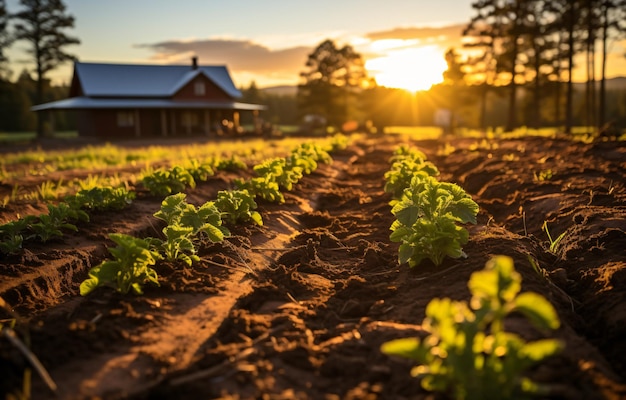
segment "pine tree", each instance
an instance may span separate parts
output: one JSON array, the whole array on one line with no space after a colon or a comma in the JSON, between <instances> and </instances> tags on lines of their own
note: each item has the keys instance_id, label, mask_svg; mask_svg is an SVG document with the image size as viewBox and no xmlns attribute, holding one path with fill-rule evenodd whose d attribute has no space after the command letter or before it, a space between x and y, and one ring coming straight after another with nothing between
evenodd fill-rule
<instances>
[{"instance_id":1,"label":"pine tree","mask_svg":"<svg viewBox=\"0 0 626 400\"><path fill-rule=\"evenodd\" d=\"M80 43L79 39L67 35L63 31L74 27L74 17L66 12L66 8L62 0L20 0L22 10L10 16L17 20L14 27L16 40L23 40L31 43L31 47L28 51L32 56L36 65L37 93L37 104L44 100L44 80L47 73L67 61L75 60L75 56L65 52L64 47L71 45L76 45ZM37 132L39 136L43 136L43 120L38 117Z\"/></svg>"},{"instance_id":2,"label":"pine tree","mask_svg":"<svg viewBox=\"0 0 626 400\"><path fill-rule=\"evenodd\" d=\"M332 40L325 40L309 55L306 64L306 70L300 74L304 82L298 86L298 97L299 107L302 113L316 114L324 117L330 126L338 126L354 115L355 104L355 96L367 80L367 76L362 57L349 44L339 49Z\"/></svg>"},{"instance_id":3,"label":"pine tree","mask_svg":"<svg viewBox=\"0 0 626 400\"><path fill-rule=\"evenodd\" d=\"M523 48L522 37L524 33L523 21L525 17L524 0L477 0L471 4L476 13L465 30L466 36L474 36L474 40L479 43L486 39L489 45L488 50L493 52L495 63L497 81L501 85L507 84L509 96L507 124L506 129L511 130L517 126L517 95L518 81L523 75L520 70L520 58Z\"/></svg>"},{"instance_id":4,"label":"pine tree","mask_svg":"<svg viewBox=\"0 0 626 400\"><path fill-rule=\"evenodd\" d=\"M11 39L8 32L8 20L9 18L6 7L6 0L0 0L0 72L2 72L5 63L8 61L4 51L11 43Z\"/></svg>"},{"instance_id":5,"label":"pine tree","mask_svg":"<svg viewBox=\"0 0 626 400\"><path fill-rule=\"evenodd\" d=\"M495 2L481 0L473 3L472 6L477 12L463 32L463 36L468 39L464 44L464 48L472 50L473 54L478 51L478 55L469 57L466 63L470 72L473 77L473 83L479 93L480 100L479 127L485 131L486 127L487 97L496 83L497 73L497 59L496 44L499 38L499 33L492 24L488 23L487 19L495 7Z\"/></svg>"},{"instance_id":6,"label":"pine tree","mask_svg":"<svg viewBox=\"0 0 626 400\"><path fill-rule=\"evenodd\" d=\"M598 127L602 129L606 122L606 76L608 45L610 41L624 36L626 32L626 0L602 0L600 5L601 27L601 41L602 45L601 54L601 71L599 101Z\"/></svg>"}]
</instances>

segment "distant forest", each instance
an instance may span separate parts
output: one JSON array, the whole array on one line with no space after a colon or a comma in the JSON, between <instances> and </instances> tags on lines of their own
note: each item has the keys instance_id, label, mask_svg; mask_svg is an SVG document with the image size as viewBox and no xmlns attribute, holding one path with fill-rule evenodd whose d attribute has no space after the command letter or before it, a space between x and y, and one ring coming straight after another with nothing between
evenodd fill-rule
<instances>
[{"instance_id":1,"label":"distant forest","mask_svg":"<svg viewBox=\"0 0 626 400\"><path fill-rule=\"evenodd\" d=\"M443 93L443 85L439 85L426 92L410 93L402 89L378 87L361 93L361 117L354 118L359 122L368 120L381 129L387 126L435 126L437 111L446 107L447 103L442 97L448 95ZM464 103L459 107L457 126L475 129L502 127L506 126L508 117L507 86L493 88L486 96L484 121L481 121L481 109L479 87L469 87L470 93L465 95ZM293 125L301 124L302 114L299 109L297 98L297 87L293 86L259 89L252 84L249 88L241 88L244 102L254 102L267 105L268 109L262 115L265 120L274 124ZM619 128L626 129L626 76L606 80L606 106L605 111L606 121ZM574 83L573 104L573 126L589 126L585 93L587 82ZM517 92L517 126L532 126L533 113L531 93L523 88ZM545 105L541 111L542 127L561 127L563 122L557 119L555 99L548 96Z\"/></svg>"}]
</instances>

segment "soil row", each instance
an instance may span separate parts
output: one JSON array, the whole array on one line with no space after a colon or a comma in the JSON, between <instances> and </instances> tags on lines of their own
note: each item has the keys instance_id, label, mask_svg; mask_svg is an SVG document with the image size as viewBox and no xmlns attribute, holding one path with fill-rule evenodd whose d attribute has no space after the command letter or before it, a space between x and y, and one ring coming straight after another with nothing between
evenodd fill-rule
<instances>
[{"instance_id":1,"label":"soil row","mask_svg":"<svg viewBox=\"0 0 626 400\"><path fill-rule=\"evenodd\" d=\"M410 374L411 363L383 355L378 348L385 340L420 335L425 306L435 296L468 301L467 280L494 254L510 255L523 278L523 289L541 293L554 304L563 323L556 336L565 342L567 351L530 372L535 381L552 384L555 398L619 398L626 395L623 355L626 344L625 276L625 149L617 145L593 144L585 145L559 140L536 139L494 141L484 148L472 149L473 141L454 141L455 150L444 155L442 141L419 141L392 137L364 139L333 157L335 162L302 179L283 205L259 203L265 226L240 226L232 229L233 236L223 243L204 246L199 254L203 260L191 268L166 264L159 272L162 286L147 288L145 297L123 296L102 288L87 298L77 296L78 285L88 270L106 255L106 233L114 231L151 235L157 230L150 218L161 202L142 198L121 215L98 215L85 231L49 248L36 248L1 266L14 274L14 283L0 291L0 295L29 319L32 347L59 385L59 398L264 398L429 398ZM470 242L464 247L468 259L447 260L439 268L427 263L413 269L397 264L397 245L389 242L389 227L393 221L383 179L393 150L407 142L425 152L441 171L443 180L459 183L480 205L479 223L470 229ZM218 177L188 192L188 202L203 203L230 184L231 177ZM511 319L509 328L529 340L541 336L522 320ZM549 251L542 226L545 220L555 236L567 231L557 251ZM24 365L18 356L9 354L1 359L16 372ZM39 398L49 398L41 381L34 381ZM551 169L554 178L539 182L534 176ZM541 270L533 269L531 258Z\"/></svg>"}]
</instances>

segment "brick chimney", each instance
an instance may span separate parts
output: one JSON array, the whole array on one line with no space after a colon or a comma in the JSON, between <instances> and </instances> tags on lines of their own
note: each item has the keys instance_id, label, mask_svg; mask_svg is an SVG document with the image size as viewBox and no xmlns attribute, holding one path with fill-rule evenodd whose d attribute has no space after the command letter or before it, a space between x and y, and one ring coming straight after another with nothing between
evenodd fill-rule
<instances>
[{"instance_id":1,"label":"brick chimney","mask_svg":"<svg viewBox=\"0 0 626 400\"><path fill-rule=\"evenodd\" d=\"M195 70L198 68L198 58L197 56L193 56L192 59L192 69Z\"/></svg>"}]
</instances>

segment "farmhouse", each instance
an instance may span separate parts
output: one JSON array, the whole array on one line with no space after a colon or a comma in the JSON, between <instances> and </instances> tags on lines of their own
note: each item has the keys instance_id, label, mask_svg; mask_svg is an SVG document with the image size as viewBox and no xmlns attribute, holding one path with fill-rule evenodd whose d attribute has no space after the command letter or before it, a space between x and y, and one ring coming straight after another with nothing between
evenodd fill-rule
<instances>
[{"instance_id":1,"label":"farmhouse","mask_svg":"<svg viewBox=\"0 0 626 400\"><path fill-rule=\"evenodd\" d=\"M190 65L135 65L75 62L69 98L62 100L34 106L33 111L46 113L49 127L54 125L54 110L75 110L79 135L108 138L205 135L221 135L240 131L239 119L241 112L251 112L256 116L265 106L238 102L242 94L235 86L225 66L199 66L195 56Z\"/></svg>"}]
</instances>

